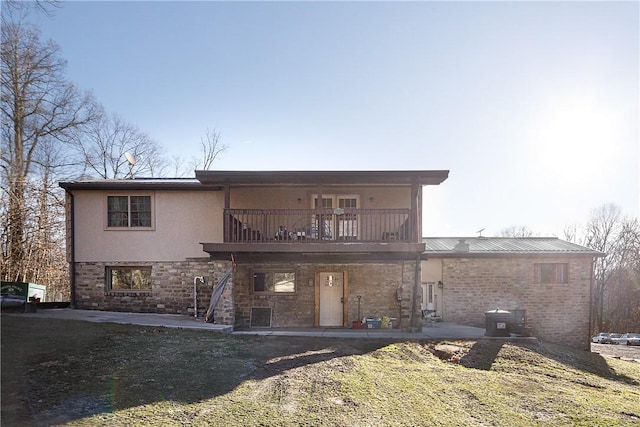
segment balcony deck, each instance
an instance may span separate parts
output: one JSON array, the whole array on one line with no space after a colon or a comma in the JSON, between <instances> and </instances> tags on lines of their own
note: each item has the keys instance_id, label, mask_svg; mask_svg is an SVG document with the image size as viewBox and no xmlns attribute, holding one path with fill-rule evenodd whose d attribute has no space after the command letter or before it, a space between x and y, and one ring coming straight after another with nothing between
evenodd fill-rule
<instances>
[{"instance_id":1,"label":"balcony deck","mask_svg":"<svg viewBox=\"0 0 640 427\"><path fill-rule=\"evenodd\" d=\"M348 208L326 209L229 209L225 210L224 243L241 243L254 244L332 242L336 243L359 242L387 242L392 241L411 242L415 232L410 220L411 214L410 209L364 209Z\"/></svg>"},{"instance_id":2,"label":"balcony deck","mask_svg":"<svg viewBox=\"0 0 640 427\"><path fill-rule=\"evenodd\" d=\"M349 208L325 209L225 209L223 243L203 243L203 249L212 255L216 254L221 256L225 253L280 253L286 256L294 257L301 254L324 254L328 256L342 254L363 254L375 252L382 253L397 253L406 258L424 250L424 245L418 237L418 229L411 224L413 216L410 209L363 209Z\"/></svg>"}]
</instances>

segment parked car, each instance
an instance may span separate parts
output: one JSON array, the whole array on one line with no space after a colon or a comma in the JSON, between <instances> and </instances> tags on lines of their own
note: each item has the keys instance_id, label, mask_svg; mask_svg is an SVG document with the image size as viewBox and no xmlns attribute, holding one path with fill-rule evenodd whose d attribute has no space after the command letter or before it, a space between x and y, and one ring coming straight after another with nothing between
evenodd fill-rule
<instances>
[{"instance_id":1,"label":"parked car","mask_svg":"<svg viewBox=\"0 0 640 427\"><path fill-rule=\"evenodd\" d=\"M595 343L604 343L604 342L610 335L610 333L606 333L602 332L592 337L592 342Z\"/></svg>"},{"instance_id":2,"label":"parked car","mask_svg":"<svg viewBox=\"0 0 640 427\"><path fill-rule=\"evenodd\" d=\"M618 340L621 338L622 334L616 333L612 333L601 342L604 344L617 344Z\"/></svg>"},{"instance_id":3,"label":"parked car","mask_svg":"<svg viewBox=\"0 0 640 427\"><path fill-rule=\"evenodd\" d=\"M640 334L634 333L627 333L623 335L617 340L617 344L622 345L640 345Z\"/></svg>"}]
</instances>

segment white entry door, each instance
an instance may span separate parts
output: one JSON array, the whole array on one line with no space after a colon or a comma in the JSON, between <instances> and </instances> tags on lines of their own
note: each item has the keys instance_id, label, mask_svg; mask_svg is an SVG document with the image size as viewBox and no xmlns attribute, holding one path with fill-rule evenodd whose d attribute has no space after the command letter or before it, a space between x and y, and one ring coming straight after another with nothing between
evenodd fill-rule
<instances>
[{"instance_id":1,"label":"white entry door","mask_svg":"<svg viewBox=\"0 0 640 427\"><path fill-rule=\"evenodd\" d=\"M330 327L343 326L344 277L342 272L319 272L319 326L324 327Z\"/></svg>"},{"instance_id":2,"label":"white entry door","mask_svg":"<svg viewBox=\"0 0 640 427\"><path fill-rule=\"evenodd\" d=\"M432 310L436 311L437 310L435 302L435 282L422 282L422 293L421 310Z\"/></svg>"}]
</instances>

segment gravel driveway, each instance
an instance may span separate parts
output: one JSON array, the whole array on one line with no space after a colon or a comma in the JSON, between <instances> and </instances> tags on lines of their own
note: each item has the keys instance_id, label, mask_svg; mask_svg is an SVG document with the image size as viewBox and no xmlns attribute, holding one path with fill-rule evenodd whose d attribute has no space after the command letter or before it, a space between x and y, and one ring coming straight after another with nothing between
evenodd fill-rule
<instances>
[{"instance_id":1,"label":"gravel driveway","mask_svg":"<svg viewBox=\"0 0 640 427\"><path fill-rule=\"evenodd\" d=\"M613 344L603 344L591 343L591 351L606 356L620 358L626 360L634 360L640 363L640 346L615 345Z\"/></svg>"}]
</instances>

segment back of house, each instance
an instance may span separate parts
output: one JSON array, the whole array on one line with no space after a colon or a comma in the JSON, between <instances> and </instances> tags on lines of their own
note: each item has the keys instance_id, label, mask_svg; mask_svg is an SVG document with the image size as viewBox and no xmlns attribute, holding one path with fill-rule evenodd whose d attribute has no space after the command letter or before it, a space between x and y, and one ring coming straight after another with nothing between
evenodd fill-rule
<instances>
[{"instance_id":1,"label":"back of house","mask_svg":"<svg viewBox=\"0 0 640 427\"><path fill-rule=\"evenodd\" d=\"M70 265L72 305L80 309L184 314L203 318L238 328L263 327L353 327L368 319L386 319L385 325L407 331L420 331L424 312L445 321L483 326L486 311L498 308L510 309L522 317L521 326L544 339L584 347L589 341L588 321L591 262L597 253L558 239L422 238L423 186L440 184L448 178L449 171L427 170L419 171L197 171L194 179L136 179L60 182L67 195L67 254ZM215 288L214 307L208 308Z\"/></svg>"}]
</instances>

